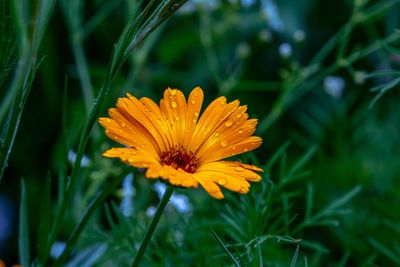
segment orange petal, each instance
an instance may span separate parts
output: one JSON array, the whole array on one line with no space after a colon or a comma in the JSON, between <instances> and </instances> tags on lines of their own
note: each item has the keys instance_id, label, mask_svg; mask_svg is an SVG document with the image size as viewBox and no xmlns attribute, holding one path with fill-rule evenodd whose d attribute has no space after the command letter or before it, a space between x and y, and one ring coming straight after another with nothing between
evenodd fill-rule
<instances>
[{"instance_id":1,"label":"orange petal","mask_svg":"<svg viewBox=\"0 0 400 267\"><path fill-rule=\"evenodd\" d=\"M224 173L233 177L237 177L253 182L257 182L261 180L261 176L254 172L262 172L263 170L253 165L245 164L240 162L230 161L217 161L213 162L206 163L201 165L197 171L198 172L217 172Z\"/></svg>"},{"instance_id":2,"label":"orange petal","mask_svg":"<svg viewBox=\"0 0 400 267\"><path fill-rule=\"evenodd\" d=\"M110 109L110 116L115 118L99 118L99 122L106 130L105 132L107 136L116 141L120 143L131 147L140 148L146 148L152 151L157 151L155 146L154 140L151 140L150 134L144 131L140 131L133 125L128 121L117 118L112 114L113 112L118 113L117 109Z\"/></svg>"},{"instance_id":3,"label":"orange petal","mask_svg":"<svg viewBox=\"0 0 400 267\"><path fill-rule=\"evenodd\" d=\"M196 153L200 159L204 154L208 154L221 149L221 144L233 144L238 143L250 136L255 132L255 128L257 124L257 120L254 119L248 120L248 116L246 112L245 114L246 107L244 106L239 107L221 123L215 131L215 133L207 139L199 149Z\"/></svg>"},{"instance_id":4,"label":"orange petal","mask_svg":"<svg viewBox=\"0 0 400 267\"><path fill-rule=\"evenodd\" d=\"M225 197L224 196L220 188L219 187L211 178L207 173L198 172L194 174L194 178L198 181L205 190L208 193L213 197L217 199L222 199Z\"/></svg>"},{"instance_id":5,"label":"orange petal","mask_svg":"<svg viewBox=\"0 0 400 267\"><path fill-rule=\"evenodd\" d=\"M160 166L158 154L152 154L146 150L140 150L129 148L112 148L103 153L103 156L113 158L119 158L125 163L132 166L140 168L145 168L150 167L154 165L156 166Z\"/></svg>"},{"instance_id":6,"label":"orange petal","mask_svg":"<svg viewBox=\"0 0 400 267\"><path fill-rule=\"evenodd\" d=\"M171 149L174 145L174 142L172 136L172 130L167 120L163 116L159 107L154 101L149 98L145 97L143 97L140 100L146 108L144 109L149 111L148 113L151 120L156 122L155 127L160 136L162 137L167 150Z\"/></svg>"},{"instance_id":7,"label":"orange petal","mask_svg":"<svg viewBox=\"0 0 400 267\"><path fill-rule=\"evenodd\" d=\"M195 87L197 88L193 89L188 98L186 114L186 127L184 135L183 144L182 142L183 147L187 148L190 141L197 123L201 109L202 103L203 102L204 94L201 88L199 87Z\"/></svg>"},{"instance_id":8,"label":"orange petal","mask_svg":"<svg viewBox=\"0 0 400 267\"><path fill-rule=\"evenodd\" d=\"M158 167L154 168L150 167L147 171L146 173L146 177L151 178L160 178L167 181L172 185L177 186L188 188L191 187L195 187L195 189L198 185L198 182L194 179L193 174L189 173L186 172L181 169L176 169L170 166L163 165L165 166L163 166Z\"/></svg>"},{"instance_id":9,"label":"orange petal","mask_svg":"<svg viewBox=\"0 0 400 267\"><path fill-rule=\"evenodd\" d=\"M156 122L151 120L143 104L138 99L131 95L127 94L128 98L124 97L125 98L119 98L117 103L117 107L121 114L128 118L128 119L136 124L136 127L142 131L148 131L151 135L155 141L155 144L160 152L166 151L166 146L162 137L157 130L157 126Z\"/></svg>"}]
</instances>

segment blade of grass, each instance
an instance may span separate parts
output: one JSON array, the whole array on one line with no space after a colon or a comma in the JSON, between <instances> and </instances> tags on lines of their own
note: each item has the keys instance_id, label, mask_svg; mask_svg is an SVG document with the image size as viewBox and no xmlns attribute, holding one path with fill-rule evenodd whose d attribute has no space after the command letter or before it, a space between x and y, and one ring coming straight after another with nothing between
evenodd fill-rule
<instances>
[{"instance_id":1,"label":"blade of grass","mask_svg":"<svg viewBox=\"0 0 400 267\"><path fill-rule=\"evenodd\" d=\"M213 229L211 226L210 229L213 235L218 242L223 248L226 253L232 262L236 267L240 267L240 265L236 258L233 256L227 247L220 238L217 234Z\"/></svg>"},{"instance_id":2,"label":"blade of grass","mask_svg":"<svg viewBox=\"0 0 400 267\"><path fill-rule=\"evenodd\" d=\"M28 227L28 220L27 201L25 181L21 178L21 196L20 200L19 221L19 234L18 241L19 255L19 259L23 267L24 266L29 266L30 260L29 232Z\"/></svg>"},{"instance_id":3,"label":"blade of grass","mask_svg":"<svg viewBox=\"0 0 400 267\"><path fill-rule=\"evenodd\" d=\"M47 260L48 255L47 254L49 244L48 239L48 234L50 230L51 222L51 213L52 209L51 200L51 177L49 172L47 175L44 189L42 193L42 197L41 202L39 216L38 239L38 255L39 261L42 265L40 266L45 266L45 263Z\"/></svg>"},{"instance_id":4,"label":"blade of grass","mask_svg":"<svg viewBox=\"0 0 400 267\"><path fill-rule=\"evenodd\" d=\"M259 267L263 267L264 266L263 262L263 258L260 244L257 237L256 238L256 243L258 260L259 264L258 265Z\"/></svg>"},{"instance_id":5,"label":"blade of grass","mask_svg":"<svg viewBox=\"0 0 400 267\"><path fill-rule=\"evenodd\" d=\"M378 251L380 252L397 265L400 265L400 255L397 255L392 251L374 238L372 237L371 236L368 240L371 245Z\"/></svg>"},{"instance_id":6,"label":"blade of grass","mask_svg":"<svg viewBox=\"0 0 400 267\"><path fill-rule=\"evenodd\" d=\"M54 0L43 0L38 3L32 13L37 16L31 17L29 13L29 6L27 2L14 0L12 3L14 11L14 22L16 26L16 31L18 38L18 60L13 79L11 83L7 97L0 106L0 124L2 122L4 115L8 110L10 106L15 105L11 111L10 120L5 133L4 143L2 144L0 158L0 181L1 181L11 153L19 126L25 104L30 92L32 82L39 66L42 60L37 60L37 55L40 43L47 25L48 20L52 12L54 5ZM34 32L30 41L28 34L29 31ZM29 24L27 21L33 21ZM31 30L27 28L31 26Z\"/></svg>"},{"instance_id":7,"label":"blade of grass","mask_svg":"<svg viewBox=\"0 0 400 267\"><path fill-rule=\"evenodd\" d=\"M295 252L292 259L290 267L294 267L296 266L299 250L299 245L297 245L296 248Z\"/></svg>"}]
</instances>

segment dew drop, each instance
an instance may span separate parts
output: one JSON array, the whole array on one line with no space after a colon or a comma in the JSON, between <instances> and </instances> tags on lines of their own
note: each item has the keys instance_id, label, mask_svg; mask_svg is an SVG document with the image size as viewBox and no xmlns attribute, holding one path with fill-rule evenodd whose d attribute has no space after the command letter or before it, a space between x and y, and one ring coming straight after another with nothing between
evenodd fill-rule
<instances>
[{"instance_id":1,"label":"dew drop","mask_svg":"<svg viewBox=\"0 0 400 267\"><path fill-rule=\"evenodd\" d=\"M217 131L215 134L215 137L218 137L220 135Z\"/></svg>"},{"instance_id":2,"label":"dew drop","mask_svg":"<svg viewBox=\"0 0 400 267\"><path fill-rule=\"evenodd\" d=\"M128 158L128 162L132 163L133 161L133 159L132 158Z\"/></svg>"},{"instance_id":3,"label":"dew drop","mask_svg":"<svg viewBox=\"0 0 400 267\"><path fill-rule=\"evenodd\" d=\"M242 167L236 167L235 170L239 172L244 171L244 168Z\"/></svg>"},{"instance_id":4,"label":"dew drop","mask_svg":"<svg viewBox=\"0 0 400 267\"><path fill-rule=\"evenodd\" d=\"M161 124L161 120L159 119L157 119L157 123L160 124Z\"/></svg>"},{"instance_id":5,"label":"dew drop","mask_svg":"<svg viewBox=\"0 0 400 267\"><path fill-rule=\"evenodd\" d=\"M239 193L246 193L246 189L243 187L241 187L239 191Z\"/></svg>"},{"instance_id":6,"label":"dew drop","mask_svg":"<svg viewBox=\"0 0 400 267\"><path fill-rule=\"evenodd\" d=\"M172 101L171 104L172 108L177 108L178 105L176 101Z\"/></svg>"},{"instance_id":7,"label":"dew drop","mask_svg":"<svg viewBox=\"0 0 400 267\"><path fill-rule=\"evenodd\" d=\"M121 127L126 127L126 123L124 122L122 122L120 123Z\"/></svg>"},{"instance_id":8,"label":"dew drop","mask_svg":"<svg viewBox=\"0 0 400 267\"><path fill-rule=\"evenodd\" d=\"M233 123L234 121L231 119L229 119L229 120L225 122L225 126L227 127L230 127Z\"/></svg>"},{"instance_id":9,"label":"dew drop","mask_svg":"<svg viewBox=\"0 0 400 267\"><path fill-rule=\"evenodd\" d=\"M242 114L237 114L236 116L238 119L242 117Z\"/></svg>"},{"instance_id":10,"label":"dew drop","mask_svg":"<svg viewBox=\"0 0 400 267\"><path fill-rule=\"evenodd\" d=\"M228 144L226 140L222 140L220 144L221 144L222 147L227 147Z\"/></svg>"},{"instance_id":11,"label":"dew drop","mask_svg":"<svg viewBox=\"0 0 400 267\"><path fill-rule=\"evenodd\" d=\"M196 102L193 100L190 102L194 105Z\"/></svg>"},{"instance_id":12,"label":"dew drop","mask_svg":"<svg viewBox=\"0 0 400 267\"><path fill-rule=\"evenodd\" d=\"M179 121L179 117L177 116L175 116L175 120L178 121Z\"/></svg>"},{"instance_id":13,"label":"dew drop","mask_svg":"<svg viewBox=\"0 0 400 267\"><path fill-rule=\"evenodd\" d=\"M174 89L172 91L171 89L171 94L172 96L176 95L177 91L178 90Z\"/></svg>"},{"instance_id":14,"label":"dew drop","mask_svg":"<svg viewBox=\"0 0 400 267\"><path fill-rule=\"evenodd\" d=\"M243 133L243 130L239 130L238 133L241 134Z\"/></svg>"},{"instance_id":15,"label":"dew drop","mask_svg":"<svg viewBox=\"0 0 400 267\"><path fill-rule=\"evenodd\" d=\"M106 121L107 123L111 123L112 122L111 119L107 118Z\"/></svg>"},{"instance_id":16,"label":"dew drop","mask_svg":"<svg viewBox=\"0 0 400 267\"><path fill-rule=\"evenodd\" d=\"M192 122L195 123L196 123L196 119L193 119Z\"/></svg>"},{"instance_id":17,"label":"dew drop","mask_svg":"<svg viewBox=\"0 0 400 267\"><path fill-rule=\"evenodd\" d=\"M199 112L195 112L194 115L196 117L200 116L199 115Z\"/></svg>"},{"instance_id":18,"label":"dew drop","mask_svg":"<svg viewBox=\"0 0 400 267\"><path fill-rule=\"evenodd\" d=\"M219 185L225 185L227 181L224 179L220 179L217 181Z\"/></svg>"}]
</instances>

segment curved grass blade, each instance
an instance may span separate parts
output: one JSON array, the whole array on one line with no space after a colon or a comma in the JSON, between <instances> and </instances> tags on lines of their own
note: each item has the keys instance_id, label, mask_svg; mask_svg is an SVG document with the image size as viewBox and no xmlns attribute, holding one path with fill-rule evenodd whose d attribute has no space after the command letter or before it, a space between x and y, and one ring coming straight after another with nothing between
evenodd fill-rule
<instances>
[{"instance_id":1,"label":"curved grass blade","mask_svg":"<svg viewBox=\"0 0 400 267\"><path fill-rule=\"evenodd\" d=\"M24 266L29 266L30 258L29 236L28 223L27 201L25 181L21 178L21 197L20 201L19 220L19 234L18 241L19 255L19 259L23 267Z\"/></svg>"},{"instance_id":2,"label":"curved grass blade","mask_svg":"<svg viewBox=\"0 0 400 267\"><path fill-rule=\"evenodd\" d=\"M229 257L232 262L236 267L240 267L240 265L236 258L233 256L227 247L220 238L211 226L210 229L213 235L221 246L222 246L224 250Z\"/></svg>"}]
</instances>

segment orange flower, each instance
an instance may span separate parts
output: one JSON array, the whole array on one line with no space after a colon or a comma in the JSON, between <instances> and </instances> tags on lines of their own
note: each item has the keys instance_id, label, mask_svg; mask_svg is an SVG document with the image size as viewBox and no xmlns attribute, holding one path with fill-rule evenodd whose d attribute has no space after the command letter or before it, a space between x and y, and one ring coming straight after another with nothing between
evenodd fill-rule
<instances>
[{"instance_id":1,"label":"orange flower","mask_svg":"<svg viewBox=\"0 0 400 267\"><path fill-rule=\"evenodd\" d=\"M233 161L222 161L222 159L252 150L260 146L263 140L259 137L253 136L257 123L257 119L248 119L247 106L240 106L238 100L227 103L226 98L222 96L213 101L200 117L200 112L204 96L201 88L197 87L191 92L187 101L180 90L167 88L159 106L146 96L139 100L128 93L126 97L118 98L117 107L109 109L109 118L100 118L99 122L105 129L108 137L126 146L125 148L113 148L107 151L102 155L112 158L119 158L124 162L135 167L147 168L146 177L151 178L160 178L175 186L196 188L199 184L213 197L219 199L224 197L218 185L239 193L248 193L250 186L249 181L256 182L262 179L255 171L263 171L255 166Z\"/></svg>"}]
</instances>

